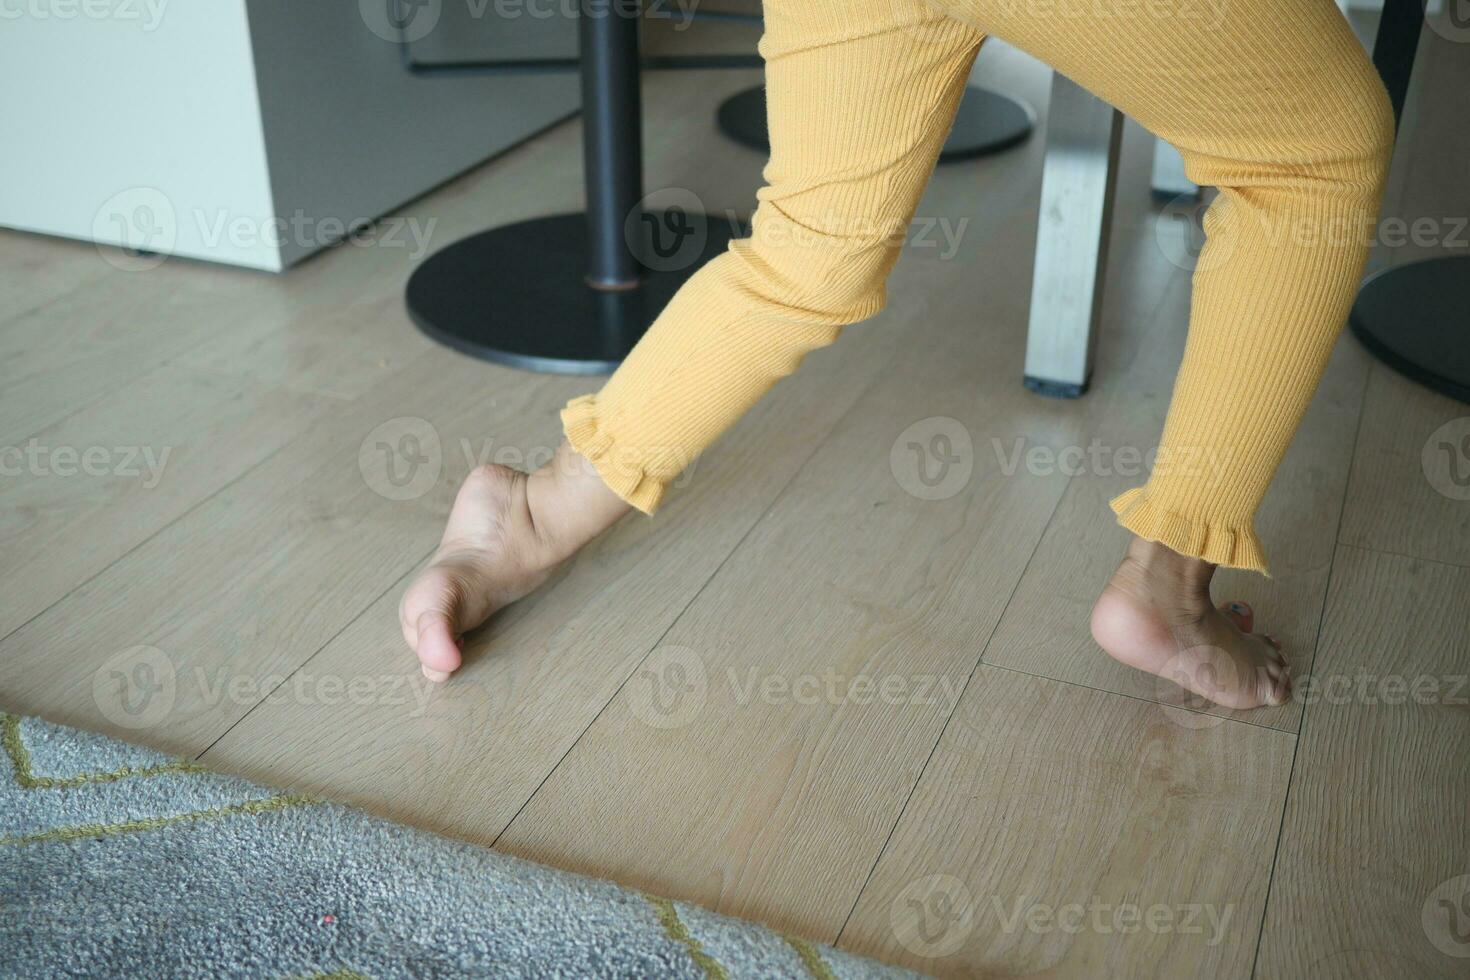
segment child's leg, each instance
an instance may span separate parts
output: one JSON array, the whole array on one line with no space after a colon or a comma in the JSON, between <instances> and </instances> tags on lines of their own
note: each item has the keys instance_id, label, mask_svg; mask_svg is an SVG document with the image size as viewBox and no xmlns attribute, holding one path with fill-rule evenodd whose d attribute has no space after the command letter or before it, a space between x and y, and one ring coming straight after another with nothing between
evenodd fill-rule
<instances>
[{"instance_id":1,"label":"child's leg","mask_svg":"<svg viewBox=\"0 0 1470 980\"><path fill-rule=\"evenodd\" d=\"M460 664L457 636L544 581L550 570L633 506L651 513L682 469L812 350L833 342L843 326L876 314L884 303L884 283L951 124L982 35L916 0L815 4L800 0L766 0L763 42L772 153L750 235L694 275L598 394L573 401L562 414L569 442L555 464L529 476L490 466L475 472L459 494L436 561L412 584L399 608L404 634L431 678L442 679Z\"/></svg>"},{"instance_id":2,"label":"child's leg","mask_svg":"<svg viewBox=\"0 0 1470 980\"><path fill-rule=\"evenodd\" d=\"M1284 698L1288 686L1276 653L1256 638L1243 635L1209 605L1208 580L1215 564L1265 571L1265 557L1252 520L1309 403L1357 289L1392 147L1392 119L1385 93L1362 47L1331 0L1117 0L1048 0L1043 17L1025 0L937 0L945 9L1043 59L1179 148L1192 180L1221 190L1204 219L1208 238L1195 270L1189 335L1156 466L1147 484L1112 502L1122 524L1140 537L1094 614L1094 634L1103 647L1123 662L1171 677L1225 705L1244 707ZM1250 630L1248 609L1234 623Z\"/></svg>"},{"instance_id":3,"label":"child's leg","mask_svg":"<svg viewBox=\"0 0 1470 980\"><path fill-rule=\"evenodd\" d=\"M907 222L946 131L982 30L991 30L1038 54L1181 147L1195 180L1223 188L1206 224L1211 237L1196 277L1191 333L1156 472L1147 486L1116 501L1122 522L1140 536L1094 611L1094 636L1123 662L1171 677L1225 705L1245 707L1285 698L1288 686L1280 655L1254 635L1249 610L1216 611L1208 603L1213 563L1264 568L1250 521L1312 394L1361 272L1365 226L1375 210L1390 138L1386 104L1366 59L1329 0L1255 0L1226 9L1159 0L1099 6L1091 0L1059 0L1039 7L1009 0L941 0L979 26L967 29L936 15L919 0L852 0L805 3L768 0L766 42L773 156L752 237L696 275L599 395L570 404L565 415L570 441L597 465L568 448L557 474L478 473L460 494L438 562L404 596L403 631L433 677L459 666L454 636L541 581L545 571L632 505L651 511L677 472L810 350L834 339L841 325L876 312L897 245L891 234ZM1188 16L1219 9L1219 23Z\"/></svg>"},{"instance_id":4,"label":"child's leg","mask_svg":"<svg viewBox=\"0 0 1470 980\"><path fill-rule=\"evenodd\" d=\"M793 0L767 0L763 41L771 152L749 238L733 242L729 251L710 262L680 291L600 392L573 401L562 414L570 444L593 462L611 490L642 511L653 512L671 480L779 380L795 371L808 351L833 343L843 326L873 316L884 305L884 285L955 113L981 34L912 0L827 4Z\"/></svg>"},{"instance_id":5,"label":"child's leg","mask_svg":"<svg viewBox=\"0 0 1470 980\"><path fill-rule=\"evenodd\" d=\"M1192 180L1221 191L1204 218L1207 238L1194 275L1189 335L1154 473L1146 485L1113 501L1125 527L1180 552L1223 565L1265 571L1265 558L1251 521L1306 410L1358 288L1391 148L1394 127L1386 96L1367 56L1332 0L1116 0L1048 0L1046 17L1035 16L1023 0L940 0L944 7L1038 56L1180 149Z\"/></svg>"}]
</instances>

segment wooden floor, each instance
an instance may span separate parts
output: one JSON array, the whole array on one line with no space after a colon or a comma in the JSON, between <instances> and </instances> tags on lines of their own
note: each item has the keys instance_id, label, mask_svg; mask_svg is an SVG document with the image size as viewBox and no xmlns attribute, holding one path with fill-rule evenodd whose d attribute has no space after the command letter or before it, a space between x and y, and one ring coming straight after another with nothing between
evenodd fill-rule
<instances>
[{"instance_id":1,"label":"wooden floor","mask_svg":"<svg viewBox=\"0 0 1470 980\"><path fill-rule=\"evenodd\" d=\"M401 301L410 248L340 246L277 278L176 260L146 272L121 272L89 245L0 232L0 446L9 447L0 495L0 708L94 728L540 861L617 880L940 976L1464 977L1439 905L1469 892L1470 792L1470 504L1425 478L1426 442L1470 410L1400 379L1345 338L1259 521L1277 577L1221 574L1219 595L1250 600L1312 692L1287 706L1244 713L1208 709L1105 658L1086 635L1086 612L1125 544L1105 501L1140 480L1130 459L1155 445L1184 338L1190 286L1147 189L1148 140L1128 131L1096 385L1081 401L1041 400L1020 386L1041 143L939 171L920 210L921 230L891 282L889 310L816 355L702 459L656 520L629 519L471 640L467 666L442 688L424 683L395 623L398 594L435 545L455 487L477 459L530 459L556 445L558 405L596 382L525 374L473 361L428 343L407 324ZM714 106L757 76L741 72L651 76L647 83L647 186L689 188L715 210L750 208L762 161L713 133ZM580 206L580 124L570 122L402 209L433 228L434 249L481 228ZM980 75L1044 108L1048 75L1010 51L988 51ZM960 470L933 492L917 482L910 444L949 434ZM435 479L397 487L384 468L407 432ZM1079 472L1047 465L1046 454L1097 446L1105 453ZM1446 187L1464 171L1420 163ZM1389 207L1425 211L1399 193Z\"/></svg>"}]
</instances>

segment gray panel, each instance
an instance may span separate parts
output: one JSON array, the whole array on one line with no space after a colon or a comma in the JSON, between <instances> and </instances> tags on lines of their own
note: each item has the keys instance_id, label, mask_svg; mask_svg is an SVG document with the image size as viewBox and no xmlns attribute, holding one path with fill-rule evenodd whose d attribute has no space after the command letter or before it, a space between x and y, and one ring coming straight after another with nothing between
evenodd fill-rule
<instances>
[{"instance_id":1,"label":"gray panel","mask_svg":"<svg viewBox=\"0 0 1470 980\"><path fill-rule=\"evenodd\" d=\"M347 222L378 217L576 110L579 103L576 73L436 78L412 77L401 65L399 48L370 0L353 3L301 3L284 0L249 0L247 5L276 217L288 220L301 213L314 229L324 218ZM314 232L299 236L292 231L282 248L282 264L290 265L319 248ZM458 30L454 17L429 32ZM427 0L429 13L456 7ZM575 19L559 27L576 34ZM521 28L512 22L505 36Z\"/></svg>"},{"instance_id":2,"label":"gray panel","mask_svg":"<svg viewBox=\"0 0 1470 980\"><path fill-rule=\"evenodd\" d=\"M578 54L577 0L455 0L444 4L434 27L411 44L414 61L421 64L514 59L576 58Z\"/></svg>"}]
</instances>

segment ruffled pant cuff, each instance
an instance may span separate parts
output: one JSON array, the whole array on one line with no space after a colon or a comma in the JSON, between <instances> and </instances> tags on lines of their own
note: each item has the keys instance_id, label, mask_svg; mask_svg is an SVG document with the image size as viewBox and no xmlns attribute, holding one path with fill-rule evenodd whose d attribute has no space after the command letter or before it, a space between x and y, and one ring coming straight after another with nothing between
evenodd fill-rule
<instances>
[{"instance_id":1,"label":"ruffled pant cuff","mask_svg":"<svg viewBox=\"0 0 1470 980\"><path fill-rule=\"evenodd\" d=\"M1134 488L1113 499L1111 505L1121 525L1139 537L1161 543L1180 554L1199 558L1216 565L1250 570L1269 576L1264 550L1260 541L1251 526L1233 527L1216 525L1161 508L1148 499L1144 488Z\"/></svg>"},{"instance_id":2,"label":"ruffled pant cuff","mask_svg":"<svg viewBox=\"0 0 1470 980\"><path fill-rule=\"evenodd\" d=\"M621 446L602 428L595 394L572 399L560 412L566 438L575 450L590 461L606 485L624 501L645 514L651 514L660 506L668 484L652 476L637 459L637 454L631 448Z\"/></svg>"}]
</instances>

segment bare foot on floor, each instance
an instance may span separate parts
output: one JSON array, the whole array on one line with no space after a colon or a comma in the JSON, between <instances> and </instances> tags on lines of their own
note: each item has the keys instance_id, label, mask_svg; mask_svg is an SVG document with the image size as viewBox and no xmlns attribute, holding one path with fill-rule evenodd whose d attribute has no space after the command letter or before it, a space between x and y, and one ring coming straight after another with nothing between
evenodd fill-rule
<instances>
[{"instance_id":1,"label":"bare foot on floor","mask_svg":"<svg viewBox=\"0 0 1470 980\"><path fill-rule=\"evenodd\" d=\"M441 543L430 565L418 575L403 596L398 610L404 638L419 658L425 677L442 682L462 664L461 637L501 608L537 589L559 565L631 509L604 485L588 462L564 444L551 463L530 475L501 466L482 466L471 472L456 497Z\"/></svg>"},{"instance_id":2,"label":"bare foot on floor","mask_svg":"<svg viewBox=\"0 0 1470 980\"><path fill-rule=\"evenodd\" d=\"M1180 555L1160 544L1133 538L1128 553L1093 608L1090 628L1097 643L1119 662L1167 679L1225 708L1244 709L1284 703L1291 695L1288 667L1273 636L1253 633L1253 613L1245 603L1233 602L1217 608L1211 602L1209 587L1215 566Z\"/></svg>"}]
</instances>

